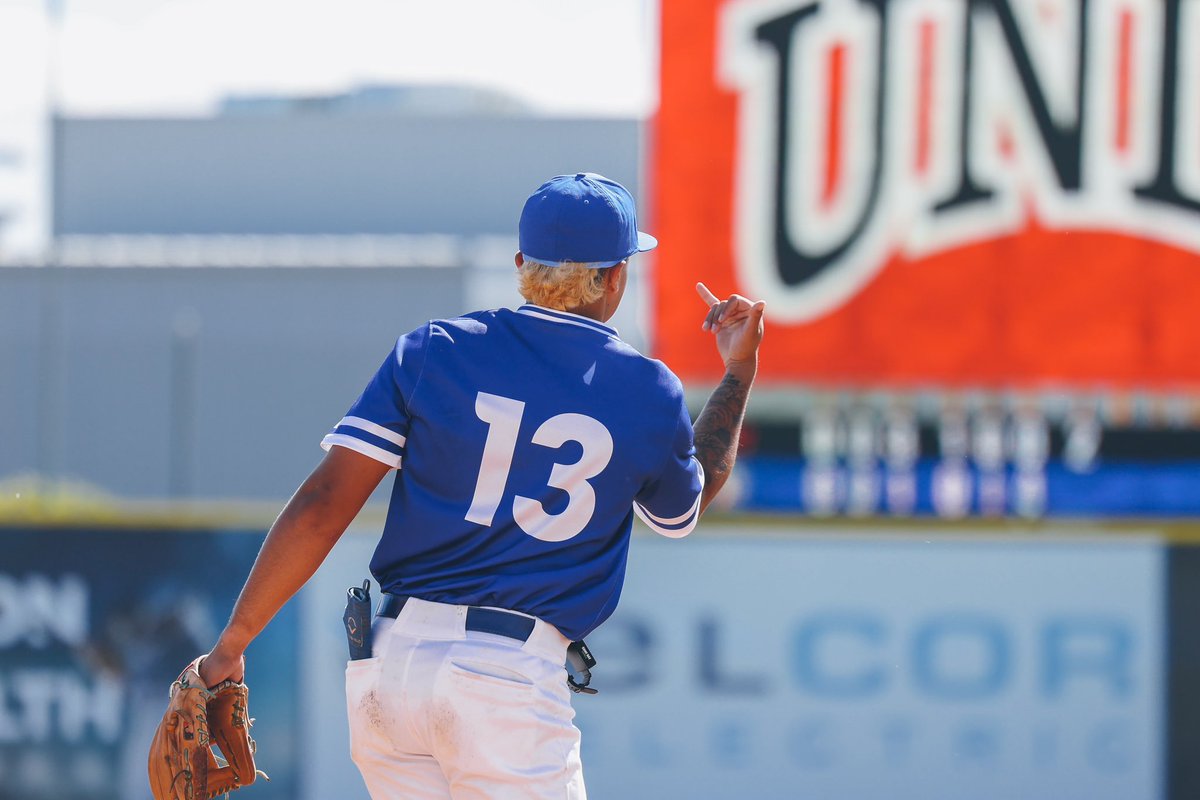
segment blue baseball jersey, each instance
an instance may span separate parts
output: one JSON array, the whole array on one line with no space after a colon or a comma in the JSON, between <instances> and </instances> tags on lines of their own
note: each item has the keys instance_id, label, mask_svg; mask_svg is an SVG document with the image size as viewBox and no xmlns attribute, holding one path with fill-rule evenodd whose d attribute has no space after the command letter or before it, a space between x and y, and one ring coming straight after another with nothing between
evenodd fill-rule
<instances>
[{"instance_id":1,"label":"blue baseball jersey","mask_svg":"<svg viewBox=\"0 0 1200 800\"><path fill-rule=\"evenodd\" d=\"M686 536L698 520L704 475L694 455L692 428L679 379L661 362L647 358L620 340L615 329L583 316L529 305L432 321L401 337L361 396L321 445L347 447L398 470L383 533L370 567L382 590L438 602L498 607L529 613L554 625L568 638L579 639L602 623L615 610L623 584L633 515L637 513L653 530L670 537Z\"/></svg>"}]
</instances>

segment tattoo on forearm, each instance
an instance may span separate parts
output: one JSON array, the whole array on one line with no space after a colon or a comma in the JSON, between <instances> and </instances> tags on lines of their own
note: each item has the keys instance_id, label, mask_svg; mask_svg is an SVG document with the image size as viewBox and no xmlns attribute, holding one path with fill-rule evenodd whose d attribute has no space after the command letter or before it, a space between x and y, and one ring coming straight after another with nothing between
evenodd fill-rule
<instances>
[{"instance_id":1,"label":"tattoo on forearm","mask_svg":"<svg viewBox=\"0 0 1200 800\"><path fill-rule=\"evenodd\" d=\"M706 503L719 491L732 471L735 462L739 438L750 387L749 382L744 383L732 375L727 374L712 394L693 427L697 457L705 472L704 498Z\"/></svg>"}]
</instances>

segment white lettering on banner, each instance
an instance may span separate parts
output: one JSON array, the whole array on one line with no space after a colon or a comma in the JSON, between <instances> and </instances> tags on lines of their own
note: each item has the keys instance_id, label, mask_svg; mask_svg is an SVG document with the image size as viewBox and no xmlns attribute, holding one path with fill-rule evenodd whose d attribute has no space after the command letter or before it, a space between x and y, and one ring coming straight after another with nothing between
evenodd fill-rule
<instances>
[{"instance_id":1,"label":"white lettering on banner","mask_svg":"<svg viewBox=\"0 0 1200 800\"><path fill-rule=\"evenodd\" d=\"M124 689L120 682L103 678L88 679L71 670L31 668L0 673L0 744L44 743L57 740L72 744L82 743L90 734L101 742L109 744L117 742L120 736L124 706Z\"/></svg>"},{"instance_id":2,"label":"white lettering on banner","mask_svg":"<svg viewBox=\"0 0 1200 800\"><path fill-rule=\"evenodd\" d=\"M77 646L86 640L89 627L89 598L87 582L81 577L73 574L57 576L34 573L21 577L0 572L0 649L22 645L42 649L58 644Z\"/></svg>"},{"instance_id":3,"label":"white lettering on banner","mask_svg":"<svg viewBox=\"0 0 1200 800\"><path fill-rule=\"evenodd\" d=\"M734 215L736 266L747 295L766 298L771 315L783 320L805 322L847 302L894 254L917 258L1025 230L1029 215L1051 230L1102 230L1120 232L1200 252L1200 96L1185 78L1200 69L1200 50L1186 45L1200 37L1200 4L1169 0L735 0L726 6L718 39L720 79L739 95Z\"/></svg>"}]
</instances>

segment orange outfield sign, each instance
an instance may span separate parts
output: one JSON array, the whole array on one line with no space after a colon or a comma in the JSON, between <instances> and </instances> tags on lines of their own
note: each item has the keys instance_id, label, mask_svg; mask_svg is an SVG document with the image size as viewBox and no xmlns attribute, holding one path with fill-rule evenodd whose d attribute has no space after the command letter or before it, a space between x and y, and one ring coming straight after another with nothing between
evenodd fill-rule
<instances>
[{"instance_id":1,"label":"orange outfield sign","mask_svg":"<svg viewBox=\"0 0 1200 800\"><path fill-rule=\"evenodd\" d=\"M1200 11L1173 0L662 0L661 107L654 126L654 231L662 243L657 254L654 349L683 379L714 380L720 371L710 352L694 347L700 320L690 285L700 279L718 294L740 293L769 303L761 376L779 382L905 386L1196 386L1200 375L1200 54L1186 44L1200 39Z\"/></svg>"}]
</instances>

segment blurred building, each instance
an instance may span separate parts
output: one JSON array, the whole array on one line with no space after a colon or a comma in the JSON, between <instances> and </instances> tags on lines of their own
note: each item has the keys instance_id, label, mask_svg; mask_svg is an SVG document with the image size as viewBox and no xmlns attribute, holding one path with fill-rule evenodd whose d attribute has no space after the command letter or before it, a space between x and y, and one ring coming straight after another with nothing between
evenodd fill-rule
<instances>
[{"instance_id":1,"label":"blurred building","mask_svg":"<svg viewBox=\"0 0 1200 800\"><path fill-rule=\"evenodd\" d=\"M84 483L122 496L278 499L289 494L320 456L317 443L361 389L398 335L431 317L454 315L470 308L519 305L515 284L516 221L525 198L547 176L586 170L612 175L639 192L642 126L635 120L537 118L506 97L469 89L373 87L330 98L232 98L221 115L198 119L59 119L53 247L45 262L8 261L0 273L0 478L34 474ZM641 345L637 280L617 322L629 341Z\"/></svg>"},{"instance_id":2,"label":"blurred building","mask_svg":"<svg viewBox=\"0 0 1200 800\"><path fill-rule=\"evenodd\" d=\"M222 116L239 115L287 115L302 113L369 114L436 116L531 116L535 112L529 105L506 93L489 88L448 84L422 85L365 85L343 93L323 95L285 96L274 94L229 96L219 105Z\"/></svg>"},{"instance_id":3,"label":"blurred building","mask_svg":"<svg viewBox=\"0 0 1200 800\"><path fill-rule=\"evenodd\" d=\"M618 177L640 196L647 229L657 230L646 174L646 125L635 119L541 118L504 95L469 88L374 86L339 95L312 97L233 97L214 117L185 119L61 119L56 122L55 246L45 262L0 260L0 477L33 474L83 482L123 496L277 499L288 494L319 455L314 444L359 390L393 337L430 317L518 303L512 266L518 210L538 179L585 169ZM757 388L743 442L744 468L722 502L745 508L833 516L1186 515L1200 512L1200 405L1191 394L1049 387L1022 391L828 384L798 375L785 382L767 379ZM640 258L617 323L627 341L655 353L656 330L681 338L651 307L654 253ZM709 389L704 378L684 375L697 412Z\"/></svg>"},{"instance_id":4,"label":"blurred building","mask_svg":"<svg viewBox=\"0 0 1200 800\"><path fill-rule=\"evenodd\" d=\"M520 116L395 113L354 111L354 102L331 101L315 110L298 101L286 112L229 114L203 119L64 119L60 125L59 185L54 204L54 230L58 236L165 235L250 235L389 234L513 235L521 205L542 176L589 170L615 176L636 192L640 186L641 127L636 120L575 120Z\"/></svg>"}]
</instances>

